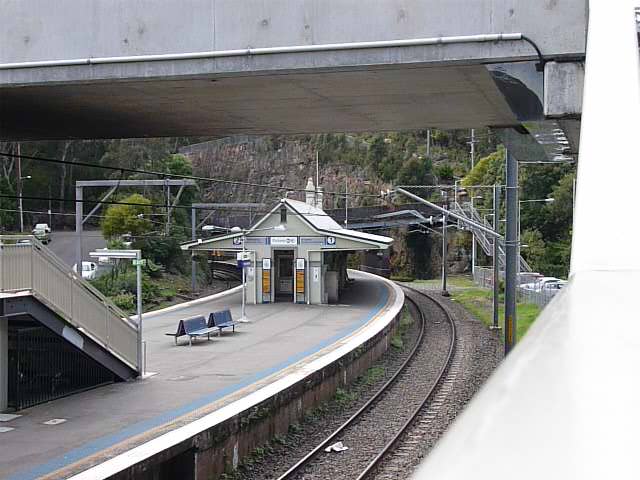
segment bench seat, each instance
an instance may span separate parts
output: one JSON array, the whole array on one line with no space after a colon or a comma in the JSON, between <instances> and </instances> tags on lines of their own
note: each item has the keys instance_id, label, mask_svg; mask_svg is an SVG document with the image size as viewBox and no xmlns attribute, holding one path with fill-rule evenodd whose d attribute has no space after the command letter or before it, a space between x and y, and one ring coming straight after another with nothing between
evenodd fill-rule
<instances>
[{"instance_id":1,"label":"bench seat","mask_svg":"<svg viewBox=\"0 0 640 480\"><path fill-rule=\"evenodd\" d=\"M219 329L220 333L222 332L224 328L231 328L233 333L235 331L235 327L238 323L233 321L230 310L229 309L221 311L213 312L209 315L208 326Z\"/></svg>"},{"instance_id":2,"label":"bench seat","mask_svg":"<svg viewBox=\"0 0 640 480\"><path fill-rule=\"evenodd\" d=\"M206 336L209 341L211 333L216 333L220 334L220 330L215 327L210 327L207 325L207 321L204 316L198 316L185 319L179 321L176 333L165 333L165 335L174 337L175 344L177 344L177 339L182 336L189 336L189 345L192 346L192 340L195 338Z\"/></svg>"}]
</instances>

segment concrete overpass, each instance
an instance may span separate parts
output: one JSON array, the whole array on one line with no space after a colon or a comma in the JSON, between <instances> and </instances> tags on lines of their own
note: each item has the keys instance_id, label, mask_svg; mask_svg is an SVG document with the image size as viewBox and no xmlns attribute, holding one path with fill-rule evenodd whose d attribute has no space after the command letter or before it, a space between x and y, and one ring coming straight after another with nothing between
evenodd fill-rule
<instances>
[{"instance_id":1,"label":"concrete overpass","mask_svg":"<svg viewBox=\"0 0 640 480\"><path fill-rule=\"evenodd\" d=\"M0 33L0 139L93 138L163 136L179 135L286 134L338 131L377 131L438 127L511 126L552 117L579 119L581 92L581 63L585 50L587 8L585 0L473 0L415 0L362 2L357 0L189 0L139 1L30 0L3 4L3 16L10 20ZM533 45L520 35L530 38L544 58L544 72L535 70L540 58Z\"/></svg>"}]
</instances>

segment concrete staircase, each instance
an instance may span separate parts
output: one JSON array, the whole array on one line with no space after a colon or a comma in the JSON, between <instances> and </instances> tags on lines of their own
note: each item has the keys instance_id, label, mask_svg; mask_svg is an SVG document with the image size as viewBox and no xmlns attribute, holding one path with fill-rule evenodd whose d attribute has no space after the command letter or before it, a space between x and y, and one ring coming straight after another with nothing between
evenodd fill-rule
<instances>
[{"instance_id":1,"label":"concrete staircase","mask_svg":"<svg viewBox=\"0 0 640 480\"><path fill-rule=\"evenodd\" d=\"M137 356L137 326L117 307L95 288L73 271L47 248L33 237L0 236L0 315L8 319L26 317L37 320L111 371L121 379L128 379L136 376L138 371Z\"/></svg>"}]
</instances>

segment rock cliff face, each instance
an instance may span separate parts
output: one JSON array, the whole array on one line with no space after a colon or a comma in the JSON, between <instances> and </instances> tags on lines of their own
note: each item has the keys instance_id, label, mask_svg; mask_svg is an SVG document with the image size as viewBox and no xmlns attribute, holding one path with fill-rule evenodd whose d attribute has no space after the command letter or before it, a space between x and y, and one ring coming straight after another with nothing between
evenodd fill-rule
<instances>
[{"instance_id":1,"label":"rock cliff face","mask_svg":"<svg viewBox=\"0 0 640 480\"><path fill-rule=\"evenodd\" d=\"M256 137L239 136L184 147L179 151L190 159L193 165L195 174L204 176L257 184L269 185L274 188L222 183L208 185L203 193L203 201L208 202L254 202L270 204L282 198L289 189L304 189L309 177L316 178L316 150L310 143L302 138ZM374 178L366 169L352 165L341 165L330 162L320 163L320 184L326 192L324 196L324 209L344 207L344 199L345 183L349 193L378 193L389 186ZM372 200L363 197L349 197L349 206L365 205ZM304 201L304 194L300 192L288 193L288 197ZM343 195L332 195L331 192L338 192Z\"/></svg>"},{"instance_id":2,"label":"rock cliff face","mask_svg":"<svg viewBox=\"0 0 640 480\"><path fill-rule=\"evenodd\" d=\"M253 137L239 136L184 147L179 151L191 160L196 175L255 184L268 185L274 188L226 183L212 183L203 188L203 202L218 203L263 203L269 206L284 196L304 201L303 191L290 192L291 189L303 190L309 177L316 178L316 150L308 138ZM320 184L325 191L323 209L344 208L345 183L350 194L357 193L376 194L391 187L366 168L349 164L341 164L327 161L319 165ZM438 274L440 260L438 248L433 246L431 237L417 234L407 237L407 228L377 233L392 236L395 241L392 247L392 273L410 275L420 278L428 278ZM244 226L246 222L229 212L214 223ZM374 199L366 197L349 197L349 207L368 206L378 202Z\"/></svg>"}]
</instances>

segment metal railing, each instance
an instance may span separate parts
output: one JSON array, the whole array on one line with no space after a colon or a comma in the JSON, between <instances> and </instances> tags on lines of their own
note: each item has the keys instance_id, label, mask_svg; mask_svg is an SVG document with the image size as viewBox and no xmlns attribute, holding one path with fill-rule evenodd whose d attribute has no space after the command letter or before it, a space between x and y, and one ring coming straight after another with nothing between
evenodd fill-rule
<instances>
[{"instance_id":1,"label":"metal railing","mask_svg":"<svg viewBox=\"0 0 640 480\"><path fill-rule=\"evenodd\" d=\"M0 293L12 293L27 291L57 314L65 321L88 336L129 366L137 371L137 326L130 321L126 315L100 292L83 279L32 236L5 236L0 236Z\"/></svg>"},{"instance_id":2,"label":"metal railing","mask_svg":"<svg viewBox=\"0 0 640 480\"><path fill-rule=\"evenodd\" d=\"M491 229L494 227L483 218L475 208L468 201L461 205L457 202L452 202L453 211ZM463 228L470 230L475 234L476 240L480 245L482 249L487 256L492 257L493 253L492 241L485 232L479 229L470 227ZM504 242L500 240L498 247L498 259L500 267L504 267L505 252L504 247ZM529 264L520 255L519 260L521 272L531 272L532 270Z\"/></svg>"}]
</instances>

